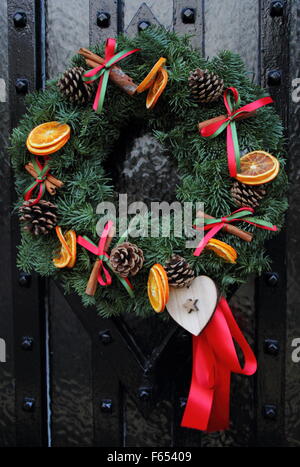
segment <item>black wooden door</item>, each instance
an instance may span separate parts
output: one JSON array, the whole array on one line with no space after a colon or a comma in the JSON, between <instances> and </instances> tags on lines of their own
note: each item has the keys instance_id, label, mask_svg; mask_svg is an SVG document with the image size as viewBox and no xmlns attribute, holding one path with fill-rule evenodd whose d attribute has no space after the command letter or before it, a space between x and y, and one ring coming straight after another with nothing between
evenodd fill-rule
<instances>
[{"instance_id":1,"label":"black wooden door","mask_svg":"<svg viewBox=\"0 0 300 467\"><path fill-rule=\"evenodd\" d=\"M300 335L300 321L297 311L300 294L296 284L300 261L295 245L298 237L299 190L295 189L298 178L299 113L296 100L292 101L292 82L298 75L300 1L238 0L149 0L144 2L137 0L2 0L0 5L1 49L0 71L1 151L1 199L3 218L1 225L1 292L0 337L6 345L6 361L0 362L0 445L51 446L207 446L294 445L300 444L300 399L297 388L300 378L297 365L291 358L293 341ZM236 292L231 301L238 323L255 348L259 363L258 375L252 378L234 376L232 384L231 430L211 435L179 427L188 392L191 370L191 337L173 324L159 323L154 317L142 320L132 316L109 320L98 317L94 309L83 310L78 297L64 296L58 283L46 282L34 275L28 277L16 269L15 260L18 231L16 220L10 217L12 201L14 197L8 159L4 150L10 128L16 125L24 110L24 95L29 90L43 87L47 78L53 78L64 69L75 50L123 31L131 36L148 23L175 29L179 34L192 33L192 45L199 48L205 56L211 56L225 47L241 54L254 81L268 87L286 127L291 181L291 211L288 221L288 240L285 233L268 246L275 272L258 279L252 278ZM99 12L110 14L109 26L104 28L98 17ZM148 136L136 137L135 144L147 145ZM131 154L129 150L124 155L130 163Z\"/></svg>"}]
</instances>

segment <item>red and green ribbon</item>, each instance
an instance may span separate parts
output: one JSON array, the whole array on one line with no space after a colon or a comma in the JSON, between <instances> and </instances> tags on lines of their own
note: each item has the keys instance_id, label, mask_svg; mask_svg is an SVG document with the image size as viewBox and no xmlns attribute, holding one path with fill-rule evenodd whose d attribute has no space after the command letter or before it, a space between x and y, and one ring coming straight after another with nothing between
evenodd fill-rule
<instances>
[{"instance_id":1,"label":"red and green ribbon","mask_svg":"<svg viewBox=\"0 0 300 467\"><path fill-rule=\"evenodd\" d=\"M32 159L32 164L37 174L37 178L35 180L25 191L23 196L25 201L28 201L33 198L33 194L37 187L39 188L37 196L34 201L30 203L30 206L37 204L44 194L46 188L45 184L47 177L48 171L49 173L50 168L47 162L47 158L44 158L46 161L44 165L41 164L37 157L36 159Z\"/></svg>"},{"instance_id":2,"label":"red and green ribbon","mask_svg":"<svg viewBox=\"0 0 300 467\"><path fill-rule=\"evenodd\" d=\"M229 173L231 177L235 177L240 170L240 152L235 119L242 116L246 118L248 114L255 111L261 107L274 102L273 99L268 96L259 99L251 103L239 108L240 104L240 97L237 89L233 87L228 87L224 93L224 102L227 112L227 117L224 119L208 125L200 130L201 136L211 139L216 137L227 128L227 153ZM231 92L233 96L233 100L230 94Z\"/></svg>"},{"instance_id":3,"label":"red and green ribbon","mask_svg":"<svg viewBox=\"0 0 300 467\"><path fill-rule=\"evenodd\" d=\"M116 40L112 38L108 38L106 42L105 49L105 53L104 62L100 65L90 70L83 75L83 81L90 83L100 78L98 87L93 106L93 108L97 113L101 113L103 106L105 96L111 67L121 60L134 53L141 49L125 49L122 51L115 54L116 44L117 46Z\"/></svg>"},{"instance_id":4,"label":"red and green ribbon","mask_svg":"<svg viewBox=\"0 0 300 467\"><path fill-rule=\"evenodd\" d=\"M109 232L113 225L113 221L108 221L104 228L99 241L98 246L94 243L86 236L77 236L77 243L79 244L89 251L99 257L100 262L100 266L98 274L98 283L102 286L109 286L112 282L112 278L109 272L105 266L114 272L132 299L134 296L133 287L127 278L123 278L117 274L115 272L111 266L109 260L109 256L104 250L106 242ZM118 243L123 241L124 236L122 236Z\"/></svg>"},{"instance_id":5,"label":"red and green ribbon","mask_svg":"<svg viewBox=\"0 0 300 467\"><path fill-rule=\"evenodd\" d=\"M204 218L203 221L203 225L198 227L197 226L203 219L195 219L195 229L200 230L210 230L202 239L194 252L194 256L199 256L207 244L209 240L215 236L223 227L224 225L236 222L242 221L253 225L262 229L273 231L277 231L277 227L273 225L269 222L252 216L254 212L253 208L247 207L241 208L233 212L229 215L224 217L216 218Z\"/></svg>"}]
</instances>

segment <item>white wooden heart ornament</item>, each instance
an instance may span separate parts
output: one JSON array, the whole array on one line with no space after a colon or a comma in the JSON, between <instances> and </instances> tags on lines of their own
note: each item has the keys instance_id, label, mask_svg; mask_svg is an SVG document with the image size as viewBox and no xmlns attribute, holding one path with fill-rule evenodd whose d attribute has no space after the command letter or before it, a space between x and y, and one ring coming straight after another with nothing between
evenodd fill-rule
<instances>
[{"instance_id":1,"label":"white wooden heart ornament","mask_svg":"<svg viewBox=\"0 0 300 467\"><path fill-rule=\"evenodd\" d=\"M179 288L170 287L169 299L166 306L167 310L173 319L182 327L194 335L199 335L211 318L215 310L218 299L218 294L216 286L213 280L206 276L198 276L193 281L189 287Z\"/></svg>"}]
</instances>

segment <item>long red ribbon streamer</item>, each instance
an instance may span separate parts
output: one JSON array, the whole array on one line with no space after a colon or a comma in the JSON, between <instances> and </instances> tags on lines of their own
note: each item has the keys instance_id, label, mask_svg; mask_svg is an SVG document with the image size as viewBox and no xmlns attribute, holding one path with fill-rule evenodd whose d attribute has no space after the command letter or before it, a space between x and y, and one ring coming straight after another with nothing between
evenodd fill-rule
<instances>
[{"instance_id":1,"label":"long red ribbon streamer","mask_svg":"<svg viewBox=\"0 0 300 467\"><path fill-rule=\"evenodd\" d=\"M211 320L199 336L193 336L193 366L191 386L181 426L210 432L228 429L229 424L230 381L231 372L247 375L255 374L257 367L257 362L254 354L238 326L233 316L226 299L222 297ZM240 347L244 356L244 367L240 365L234 344L233 338Z\"/></svg>"}]
</instances>

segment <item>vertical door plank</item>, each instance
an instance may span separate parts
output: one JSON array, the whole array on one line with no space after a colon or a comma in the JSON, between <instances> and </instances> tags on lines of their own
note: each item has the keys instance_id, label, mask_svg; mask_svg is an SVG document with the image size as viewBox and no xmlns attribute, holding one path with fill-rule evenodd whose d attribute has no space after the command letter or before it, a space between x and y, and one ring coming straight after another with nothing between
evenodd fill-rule
<instances>
[{"instance_id":1,"label":"vertical door plank","mask_svg":"<svg viewBox=\"0 0 300 467\"><path fill-rule=\"evenodd\" d=\"M300 422L299 418L300 408L300 396L299 392L300 382L300 367L298 347L299 349L300 327L300 292L299 283L300 261L300 251L298 247L300 235L300 194L299 185L300 163L300 98L300 48L299 44L300 24L300 0L292 1L291 9L290 36L290 65L289 84L292 88L289 93L294 92L291 99L289 117L289 174L290 186L289 197L290 209L287 221L288 234L287 241L287 331L286 354L286 376L285 409L286 416L285 431L289 443L294 446L300 446ZM292 359L292 352L296 353Z\"/></svg>"},{"instance_id":2,"label":"vertical door plank","mask_svg":"<svg viewBox=\"0 0 300 467\"><path fill-rule=\"evenodd\" d=\"M61 293L51 281L50 292L50 307L51 311L50 324L50 343L51 347L50 358L51 382L51 410L52 446L66 446L70 447L81 446L93 446L94 439L93 422L93 403L92 344L88 334L81 324Z\"/></svg>"},{"instance_id":3,"label":"vertical door plank","mask_svg":"<svg viewBox=\"0 0 300 467\"><path fill-rule=\"evenodd\" d=\"M119 27L118 27L120 2L117 0L89 0L89 34L90 44L93 45L101 42L110 37L117 37ZM99 27L97 24L97 14L102 12L108 13L110 16L109 27Z\"/></svg>"},{"instance_id":4,"label":"vertical door plank","mask_svg":"<svg viewBox=\"0 0 300 467\"><path fill-rule=\"evenodd\" d=\"M264 446L275 446L285 444L284 423L285 342L286 336L286 227L273 241L268 242L267 251L272 260L272 270L278 274L279 280L273 287L263 278L257 280L257 350L259 366L257 377L257 432L258 442ZM288 124L289 98L291 90L289 76L289 36L290 2L286 2L284 16L275 18L271 17L269 8L271 2L263 0L261 4L262 48L262 82L275 101L275 107L281 118L286 129ZM264 343L265 339L272 339L278 341L280 349L276 356L266 352ZM282 71L281 84L269 86L268 79L268 73L273 69ZM274 416L270 418L265 415L266 406L274 406Z\"/></svg>"},{"instance_id":5,"label":"vertical door plank","mask_svg":"<svg viewBox=\"0 0 300 467\"><path fill-rule=\"evenodd\" d=\"M204 0L205 31L204 36L204 50L205 56L212 57L222 50L227 49L240 54L245 62L248 70L256 81L258 80L259 70L259 48L258 44L259 40L259 0L254 0L249 3L242 0Z\"/></svg>"},{"instance_id":6,"label":"vertical door plank","mask_svg":"<svg viewBox=\"0 0 300 467\"><path fill-rule=\"evenodd\" d=\"M199 49L203 51L203 26L204 28L203 19L203 1L197 0L191 0L187 2L186 0L174 0L173 21L174 30L179 34L186 34L191 35L190 41L193 47ZM184 23L182 16L183 10L187 8L194 10L194 22L190 23Z\"/></svg>"},{"instance_id":7,"label":"vertical door plank","mask_svg":"<svg viewBox=\"0 0 300 467\"><path fill-rule=\"evenodd\" d=\"M0 298L1 302L0 323L0 338L5 340L6 346L5 362L0 360L0 447L12 446L16 443L15 436L15 417L14 400L15 396L14 381L13 317L12 310L13 307L11 289L12 274L11 261L11 227L10 223L11 211L11 191L10 166L6 149L8 143L9 131L9 119L8 82L8 58L7 15L7 2L3 0L0 4L0 25L1 37L0 60L0 70L1 88L2 92L0 96L0 156L1 160L0 169L0 180L1 192L0 196L1 210L0 237L1 237L0 250L0 270L2 271L0 285Z\"/></svg>"},{"instance_id":8,"label":"vertical door plank","mask_svg":"<svg viewBox=\"0 0 300 467\"><path fill-rule=\"evenodd\" d=\"M36 274L32 275L31 282L26 286L21 287L19 281L19 274L16 268L16 246L19 242L19 223L16 215L12 219L12 278L11 283L13 298L14 340L14 353L16 388L16 445L21 446L40 446L46 443L45 377L44 338L45 327L44 316L43 289L40 288L42 282ZM16 92L16 82L19 78L28 80L28 90L33 91L41 85L41 78L42 46L41 22L43 11L41 2L32 0L10 0L8 4L9 83L10 121L11 128L15 127L25 110L24 94ZM25 27L21 28L15 27L13 19L17 10L26 13L27 23ZM25 352L21 345L24 336L30 336L33 340L33 349ZM11 200L15 201L14 191ZM13 182L11 186L13 191Z\"/></svg>"},{"instance_id":9,"label":"vertical door plank","mask_svg":"<svg viewBox=\"0 0 300 467\"><path fill-rule=\"evenodd\" d=\"M17 124L21 116L25 111L24 94L16 92L15 85L17 79L21 77L28 80L29 87L29 91L34 91L37 83L36 68L36 49L35 45L36 23L36 12L34 0L25 0L23 1L13 0L8 2L8 30L9 52L9 75L10 93L9 97L10 101L11 117L11 127L14 128ZM27 25L23 28L15 28L13 20L14 14L18 11L25 12L27 17Z\"/></svg>"},{"instance_id":10,"label":"vertical door plank","mask_svg":"<svg viewBox=\"0 0 300 467\"><path fill-rule=\"evenodd\" d=\"M51 79L55 78L58 74L62 72L69 66L69 62L71 58L80 47L88 47L89 41L89 0L73 0L71 1L52 0L47 3L47 16L46 20L47 36L47 77Z\"/></svg>"}]
</instances>

